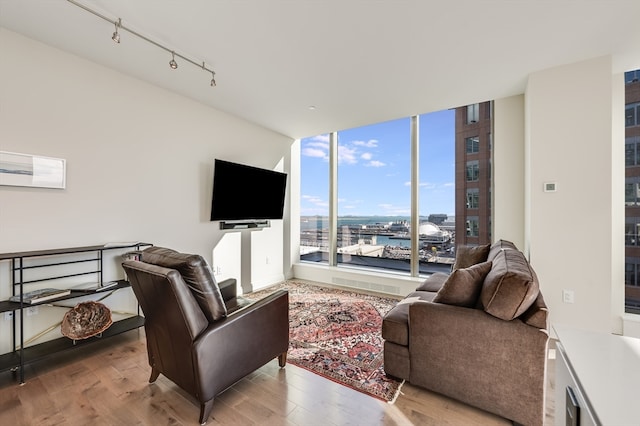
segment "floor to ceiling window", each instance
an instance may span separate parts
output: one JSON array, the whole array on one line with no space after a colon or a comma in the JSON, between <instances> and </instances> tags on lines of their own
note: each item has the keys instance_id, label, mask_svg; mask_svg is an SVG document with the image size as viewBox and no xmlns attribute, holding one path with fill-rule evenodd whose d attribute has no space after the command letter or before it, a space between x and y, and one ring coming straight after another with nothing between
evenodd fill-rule
<instances>
[{"instance_id":1,"label":"floor to ceiling window","mask_svg":"<svg viewBox=\"0 0 640 426\"><path fill-rule=\"evenodd\" d=\"M489 208L490 180L489 164L491 127L485 127L487 117L490 124L490 102L486 102L340 131L332 135L338 140L332 153L331 134L301 139L301 260L341 266L390 270L406 274L420 275L449 270L455 256L456 232L464 231L464 243L478 244L489 238L490 212ZM333 195L337 213L334 235L330 226L330 195L331 157L336 159L336 189ZM412 191L412 163L416 165L418 191ZM457 163L469 160L469 170L457 170ZM417 210L416 223L412 223L412 204ZM329 253L333 236L336 240L334 253ZM464 208L461 215L456 216L460 202ZM416 124L412 143L412 123ZM411 155L417 151L417 161ZM412 194L416 194L417 200L412 200ZM466 172L471 180L467 181Z\"/></svg>"},{"instance_id":2,"label":"floor to ceiling window","mask_svg":"<svg viewBox=\"0 0 640 426\"><path fill-rule=\"evenodd\" d=\"M329 207L329 135L322 135L301 140L301 183L300 212L301 216L300 225L300 249L302 258L314 262L328 263L329 239L328 227Z\"/></svg>"},{"instance_id":3,"label":"floor to ceiling window","mask_svg":"<svg viewBox=\"0 0 640 426\"><path fill-rule=\"evenodd\" d=\"M625 183L625 214L626 218L625 237L625 310L628 313L640 314L640 243L639 239L640 219L640 129L640 69L624 73L625 83Z\"/></svg>"},{"instance_id":4,"label":"floor to ceiling window","mask_svg":"<svg viewBox=\"0 0 640 426\"><path fill-rule=\"evenodd\" d=\"M410 185L410 164L411 159L409 118L395 120L342 131L338 132L338 228L337 263L354 266L377 267L392 269L409 270L410 246L408 230L411 208Z\"/></svg>"},{"instance_id":5,"label":"floor to ceiling window","mask_svg":"<svg viewBox=\"0 0 640 426\"><path fill-rule=\"evenodd\" d=\"M431 266L442 264L446 265L454 260L453 250L455 239L455 162L455 109L448 109L421 115L419 119L420 126L419 137L419 236L421 250L420 254L421 270L429 270ZM470 111L470 119L473 119L474 111Z\"/></svg>"}]
</instances>

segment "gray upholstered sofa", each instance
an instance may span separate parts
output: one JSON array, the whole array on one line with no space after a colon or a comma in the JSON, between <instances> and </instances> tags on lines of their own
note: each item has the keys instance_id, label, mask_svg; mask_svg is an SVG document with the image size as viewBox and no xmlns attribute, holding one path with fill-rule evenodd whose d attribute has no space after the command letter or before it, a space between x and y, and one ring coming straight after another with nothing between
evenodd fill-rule
<instances>
[{"instance_id":1,"label":"gray upholstered sofa","mask_svg":"<svg viewBox=\"0 0 640 426\"><path fill-rule=\"evenodd\" d=\"M547 309L540 290L537 277L524 255L509 241L500 240L491 245L472 247L459 247L451 274L437 273L428 278L385 316L382 327L382 335L384 339L384 367L387 374L491 412L519 424L543 425L544 411L548 333Z\"/></svg>"}]
</instances>

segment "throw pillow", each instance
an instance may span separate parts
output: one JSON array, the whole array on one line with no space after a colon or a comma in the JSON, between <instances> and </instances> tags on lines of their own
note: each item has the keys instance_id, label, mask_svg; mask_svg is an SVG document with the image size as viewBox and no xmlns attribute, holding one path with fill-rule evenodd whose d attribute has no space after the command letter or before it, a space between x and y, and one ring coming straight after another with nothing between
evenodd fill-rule
<instances>
[{"instance_id":1,"label":"throw pillow","mask_svg":"<svg viewBox=\"0 0 640 426\"><path fill-rule=\"evenodd\" d=\"M145 249L142 253L142 261L164 267L178 270L210 323L227 315L227 310L220 291L212 272L209 266L202 256L193 254L184 254L171 249L156 246Z\"/></svg>"},{"instance_id":2,"label":"throw pillow","mask_svg":"<svg viewBox=\"0 0 640 426\"><path fill-rule=\"evenodd\" d=\"M490 248L490 244L485 244L487 245L473 246L459 245L456 249L456 259L451 271L461 268L467 268L473 265L487 261Z\"/></svg>"},{"instance_id":3,"label":"throw pillow","mask_svg":"<svg viewBox=\"0 0 640 426\"><path fill-rule=\"evenodd\" d=\"M519 250L505 249L498 253L492 261L493 265L486 277L481 291L480 300L482 307L487 313L504 320L512 320L523 314L535 302L539 292L539 283L535 273L524 256Z\"/></svg>"},{"instance_id":4,"label":"throw pillow","mask_svg":"<svg viewBox=\"0 0 640 426\"><path fill-rule=\"evenodd\" d=\"M433 302L472 308L476 303L480 294L484 280L491 269L492 265L492 261L487 261L465 268L461 268L454 270L434 298Z\"/></svg>"}]
</instances>

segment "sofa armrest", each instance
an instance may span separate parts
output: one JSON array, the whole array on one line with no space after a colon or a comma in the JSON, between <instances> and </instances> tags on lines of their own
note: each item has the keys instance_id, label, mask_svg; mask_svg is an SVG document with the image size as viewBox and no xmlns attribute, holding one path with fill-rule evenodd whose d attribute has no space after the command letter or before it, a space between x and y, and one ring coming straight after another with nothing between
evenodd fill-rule
<instances>
[{"instance_id":1,"label":"sofa armrest","mask_svg":"<svg viewBox=\"0 0 640 426\"><path fill-rule=\"evenodd\" d=\"M544 404L548 332L532 327L519 320L505 321L494 317L481 310L429 302L417 302L410 306L409 316L411 371L410 382L481 408L522 424L542 425L544 417Z\"/></svg>"},{"instance_id":2,"label":"sofa armrest","mask_svg":"<svg viewBox=\"0 0 640 426\"><path fill-rule=\"evenodd\" d=\"M193 342L195 376L201 381L199 385L202 391L202 400L208 400L240 379L288 350L289 338L289 299L287 290L280 290L212 324Z\"/></svg>"}]
</instances>

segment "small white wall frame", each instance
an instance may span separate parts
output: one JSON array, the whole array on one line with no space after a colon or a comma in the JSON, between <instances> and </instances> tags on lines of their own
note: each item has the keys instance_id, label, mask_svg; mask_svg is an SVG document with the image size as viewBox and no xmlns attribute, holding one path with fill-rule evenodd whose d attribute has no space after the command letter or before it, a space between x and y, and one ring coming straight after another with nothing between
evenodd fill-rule
<instances>
[{"instance_id":1,"label":"small white wall frame","mask_svg":"<svg viewBox=\"0 0 640 426\"><path fill-rule=\"evenodd\" d=\"M36 187L62 189L66 188L66 160L64 159L8 152L0 151L0 185L11 186Z\"/></svg>"}]
</instances>

